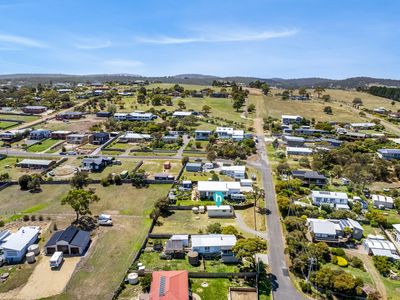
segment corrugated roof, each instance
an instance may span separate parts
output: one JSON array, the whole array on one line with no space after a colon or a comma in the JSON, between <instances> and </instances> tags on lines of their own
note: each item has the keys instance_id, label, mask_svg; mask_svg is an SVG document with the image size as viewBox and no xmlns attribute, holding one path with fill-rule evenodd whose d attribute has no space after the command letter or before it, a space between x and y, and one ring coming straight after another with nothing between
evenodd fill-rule
<instances>
[{"instance_id":1,"label":"corrugated roof","mask_svg":"<svg viewBox=\"0 0 400 300\"><path fill-rule=\"evenodd\" d=\"M30 241L39 235L40 229L39 227L35 226L28 226L26 227L21 227L16 233L12 233L7 240L2 246L3 249L8 249L17 251L21 251Z\"/></svg>"}]
</instances>

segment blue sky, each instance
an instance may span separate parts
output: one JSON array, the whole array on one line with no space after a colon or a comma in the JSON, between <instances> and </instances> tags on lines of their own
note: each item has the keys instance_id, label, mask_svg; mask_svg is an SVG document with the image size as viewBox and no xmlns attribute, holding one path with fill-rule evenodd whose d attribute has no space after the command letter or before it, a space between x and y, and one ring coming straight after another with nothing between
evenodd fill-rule
<instances>
[{"instance_id":1,"label":"blue sky","mask_svg":"<svg viewBox=\"0 0 400 300\"><path fill-rule=\"evenodd\" d=\"M223 0L205 1L187 0L108 1L76 0L0 0L0 73L57 73L78 74L127 73L151 76L160 76L187 73L197 73L224 76L246 76L294 78L299 77L316 77L343 78L355 76L370 76L400 79L400 1L376 0L279 0L247 1Z\"/></svg>"}]
</instances>

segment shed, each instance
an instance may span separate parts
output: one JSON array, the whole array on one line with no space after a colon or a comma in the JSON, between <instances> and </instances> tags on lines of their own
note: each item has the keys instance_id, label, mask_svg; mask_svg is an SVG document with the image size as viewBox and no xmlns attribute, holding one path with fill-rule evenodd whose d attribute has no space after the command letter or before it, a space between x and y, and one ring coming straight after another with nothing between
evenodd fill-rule
<instances>
[{"instance_id":1,"label":"shed","mask_svg":"<svg viewBox=\"0 0 400 300\"><path fill-rule=\"evenodd\" d=\"M190 162L186 164L185 169L188 172L201 172L202 170L202 163L190 163Z\"/></svg>"},{"instance_id":2,"label":"shed","mask_svg":"<svg viewBox=\"0 0 400 300\"><path fill-rule=\"evenodd\" d=\"M68 226L65 230L57 231L53 235L48 241L45 246L45 251L47 255L52 255L55 251L60 251L68 255L82 255L89 245L90 241L90 233L86 231L80 230L73 226Z\"/></svg>"},{"instance_id":3,"label":"shed","mask_svg":"<svg viewBox=\"0 0 400 300\"><path fill-rule=\"evenodd\" d=\"M207 209L208 217L213 218L226 218L233 217L234 215L234 210L232 206L228 205L221 205L219 206L207 206Z\"/></svg>"}]
</instances>

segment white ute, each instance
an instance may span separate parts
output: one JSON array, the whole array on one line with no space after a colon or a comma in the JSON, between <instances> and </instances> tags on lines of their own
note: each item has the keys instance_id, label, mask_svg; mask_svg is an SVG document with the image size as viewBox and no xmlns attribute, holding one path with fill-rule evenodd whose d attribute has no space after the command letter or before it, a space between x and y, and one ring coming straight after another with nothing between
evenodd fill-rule
<instances>
[{"instance_id":1,"label":"white ute","mask_svg":"<svg viewBox=\"0 0 400 300\"><path fill-rule=\"evenodd\" d=\"M100 214L98 217L98 223L99 225L108 226L112 226L113 224L111 216L106 214Z\"/></svg>"},{"instance_id":2,"label":"white ute","mask_svg":"<svg viewBox=\"0 0 400 300\"><path fill-rule=\"evenodd\" d=\"M53 270L53 268L57 268L62 264L63 260L63 252L59 251L58 251L54 253L50 259L50 266Z\"/></svg>"}]
</instances>

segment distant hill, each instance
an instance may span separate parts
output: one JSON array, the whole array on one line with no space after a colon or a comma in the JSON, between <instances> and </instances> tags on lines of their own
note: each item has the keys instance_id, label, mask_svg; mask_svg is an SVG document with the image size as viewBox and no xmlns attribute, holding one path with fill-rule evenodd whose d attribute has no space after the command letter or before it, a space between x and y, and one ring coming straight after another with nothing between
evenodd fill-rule
<instances>
[{"instance_id":1,"label":"distant hill","mask_svg":"<svg viewBox=\"0 0 400 300\"><path fill-rule=\"evenodd\" d=\"M247 77L239 76L221 77L209 75L195 74L181 74L172 76L156 77L148 77L130 74L104 74L82 75L54 74L10 74L8 75L0 75L0 84L2 84L10 82L15 85L19 84L24 85L35 85L39 83L47 83L51 82L55 83L74 82L72 83L87 82L105 82L110 81L125 82L129 82L137 80L147 80L153 82L208 85L211 85L214 80L235 81L235 82L247 84L252 81L258 80L266 82L270 85L283 88L292 88L321 86L327 88L347 88L368 87L372 85L380 85L394 87L400 87L400 80L365 77L355 77L339 80L323 78L297 78L293 79L273 78L267 78Z\"/></svg>"}]
</instances>

